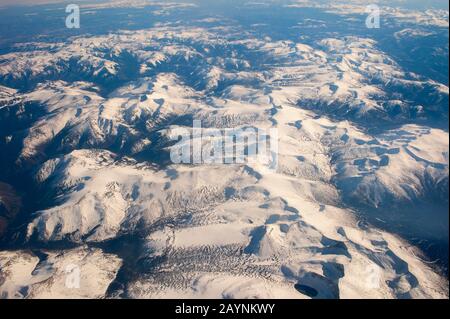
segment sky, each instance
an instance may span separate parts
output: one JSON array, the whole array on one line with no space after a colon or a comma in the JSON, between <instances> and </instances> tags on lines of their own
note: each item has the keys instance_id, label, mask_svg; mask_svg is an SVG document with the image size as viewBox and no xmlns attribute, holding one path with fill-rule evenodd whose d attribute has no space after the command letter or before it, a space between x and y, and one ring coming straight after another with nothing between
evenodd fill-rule
<instances>
[{"instance_id":1,"label":"sky","mask_svg":"<svg viewBox=\"0 0 450 319\"><path fill-rule=\"evenodd\" d=\"M68 1L70 0L0 0L0 6L20 5L29 5L44 4L59 3L61 2ZM72 0L72 2L76 2L76 0Z\"/></svg>"},{"instance_id":2,"label":"sky","mask_svg":"<svg viewBox=\"0 0 450 319\"><path fill-rule=\"evenodd\" d=\"M435 8L448 10L448 0L396 0L392 1L380 0L373 0L370 2L376 3L387 4L391 6L398 6L408 8ZM106 2L110 2L121 1L119 0L0 0L0 7L15 5L37 5L42 4L65 3L71 3L80 4L85 3ZM329 1L334 2L334 0L297 0L298 2L325 3ZM348 3L364 3L369 1L363 0L348 0ZM165 0L148 0L148 2L164 2ZM167 0L169 2L178 2L175 0ZM259 0L262 1L269 1L273 2L275 0ZM338 2L347 2L342 0ZM133 2L132 0L129 2Z\"/></svg>"}]
</instances>

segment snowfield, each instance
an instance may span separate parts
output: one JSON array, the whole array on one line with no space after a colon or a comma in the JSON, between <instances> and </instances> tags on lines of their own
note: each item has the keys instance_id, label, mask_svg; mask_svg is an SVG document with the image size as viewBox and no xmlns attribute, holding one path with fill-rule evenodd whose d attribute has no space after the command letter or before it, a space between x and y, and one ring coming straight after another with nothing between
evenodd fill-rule
<instances>
[{"instance_id":1,"label":"snowfield","mask_svg":"<svg viewBox=\"0 0 450 319\"><path fill-rule=\"evenodd\" d=\"M42 252L43 257L39 257L29 252L23 251L10 252L6 251L0 252L0 264L1 268L0 277L1 281L0 294L2 298L13 298L58 299L100 298L104 296L109 285L114 279L121 264L120 259L115 256L102 253L99 249L93 249L81 247L76 249L59 252ZM73 264L79 267L80 279L79 288L68 289L67 278Z\"/></svg>"}]
</instances>

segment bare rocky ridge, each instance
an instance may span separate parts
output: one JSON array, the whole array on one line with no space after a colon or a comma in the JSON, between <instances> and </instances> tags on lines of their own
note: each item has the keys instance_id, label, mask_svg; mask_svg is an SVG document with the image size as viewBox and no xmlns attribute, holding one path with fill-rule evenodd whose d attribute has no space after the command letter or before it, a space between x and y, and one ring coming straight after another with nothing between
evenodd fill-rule
<instances>
[{"instance_id":1,"label":"bare rocky ridge","mask_svg":"<svg viewBox=\"0 0 450 319\"><path fill-rule=\"evenodd\" d=\"M0 238L2 238L6 233L9 224L16 216L20 211L22 205L21 203L21 199L10 185L0 182Z\"/></svg>"}]
</instances>

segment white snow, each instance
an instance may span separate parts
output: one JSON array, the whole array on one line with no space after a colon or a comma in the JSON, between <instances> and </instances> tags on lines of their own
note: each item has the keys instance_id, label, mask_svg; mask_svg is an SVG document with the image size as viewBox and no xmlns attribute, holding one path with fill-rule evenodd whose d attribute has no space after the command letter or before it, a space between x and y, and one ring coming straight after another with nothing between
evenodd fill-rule
<instances>
[{"instance_id":1,"label":"white snow","mask_svg":"<svg viewBox=\"0 0 450 319\"><path fill-rule=\"evenodd\" d=\"M38 257L27 251L0 251L0 277L2 281L0 288L0 294L1 298L66 299L74 299L87 298L92 299L104 297L109 284L113 281L121 265L121 261L118 257L104 253L98 249L82 247L60 252L43 252L47 254L45 261L40 261ZM76 276L73 282L70 276ZM70 272L76 267L76 272Z\"/></svg>"}]
</instances>

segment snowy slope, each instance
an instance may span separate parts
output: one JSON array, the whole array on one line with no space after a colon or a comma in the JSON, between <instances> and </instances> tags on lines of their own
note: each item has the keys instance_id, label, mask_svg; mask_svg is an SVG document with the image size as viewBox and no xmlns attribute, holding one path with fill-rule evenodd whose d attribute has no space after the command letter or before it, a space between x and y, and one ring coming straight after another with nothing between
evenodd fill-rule
<instances>
[{"instance_id":1,"label":"snowy slope","mask_svg":"<svg viewBox=\"0 0 450 319\"><path fill-rule=\"evenodd\" d=\"M40 178L64 181L64 185L51 185L48 189L63 192L57 197L62 204L38 214L28 228L28 236L45 241L103 241L119 234L138 233L143 237L138 258L143 264L144 276L127 284L132 297L255 297L294 298L307 297L305 293L299 295L294 286L298 283L311 287L322 298L344 298L361 297L370 298L429 297L438 298L446 296L446 282L417 257L420 253L403 241L385 232L361 228L350 212L334 205L333 197L337 200L336 190L330 184L298 180L288 175L267 173L258 167L242 166L217 167L222 178L217 179L216 170L209 167L194 167L172 166L160 172L128 161L114 161L110 153L100 152L77 151L55 163L47 163L39 173ZM366 281L368 268L375 272L376 283Z\"/></svg>"},{"instance_id":2,"label":"snowy slope","mask_svg":"<svg viewBox=\"0 0 450 319\"><path fill-rule=\"evenodd\" d=\"M52 192L60 192L56 198L62 204L40 213L28 228L28 237L40 240L103 241L119 234L138 233L145 237L138 256L149 274L127 285L132 297L177 297L181 294L194 297L301 297L293 287L299 282L313 288L320 297L361 297L386 298L409 297L442 297L446 295L445 280L434 274L419 257L420 253L401 240L387 233L362 227L349 210L340 207L340 190L372 205L378 205L363 196L374 196L378 199L391 196L404 201L414 201L403 188L399 178L414 178L432 169L442 179L449 178L446 165L434 167L407 153L408 146L390 153L386 140L379 146L349 124L337 124L325 119L314 120L309 113L292 106L283 108L275 117L282 132L280 167L276 174L256 164L210 167L170 166L163 170L156 170L128 159L116 159L112 153L101 151L77 151L65 157L47 162L38 173L37 178ZM343 186L353 177L350 166L362 158L373 163L372 171L367 173L354 194ZM425 132L410 126L410 135L417 134L416 140L438 137L444 132ZM368 268L379 274L377 289L371 289L371 284L364 280ZM448 147L445 142L432 160L436 162L449 160L442 156ZM267 290L255 286L253 277L264 281ZM373 160L379 156L392 157L393 165L386 160ZM291 118L305 118L301 125L290 122ZM416 197L425 191L418 181ZM411 142L418 155L420 142ZM387 174L376 170L375 165L387 170ZM373 178L383 180L378 185L371 182ZM308 152L300 151L303 145L309 145ZM368 187L377 187L375 191L363 191ZM181 279L177 269L184 269ZM397 163L396 156L400 156L403 162ZM345 167L337 174L336 167ZM364 139L372 146L366 147ZM296 154L303 154L301 161ZM357 280L356 274L364 274ZM335 177L340 183L334 184Z\"/></svg>"},{"instance_id":3,"label":"snowy slope","mask_svg":"<svg viewBox=\"0 0 450 319\"><path fill-rule=\"evenodd\" d=\"M0 279L2 283L0 289L0 297L12 299L30 298L41 299L80 299L87 298L91 299L100 298L104 296L109 285L115 277L122 262L116 256L105 254L98 249L92 249L84 247L58 252L44 252L45 258L43 260L28 251L18 251L12 252L4 251L0 252ZM72 285L67 279L75 265L79 274L79 284Z\"/></svg>"}]
</instances>

